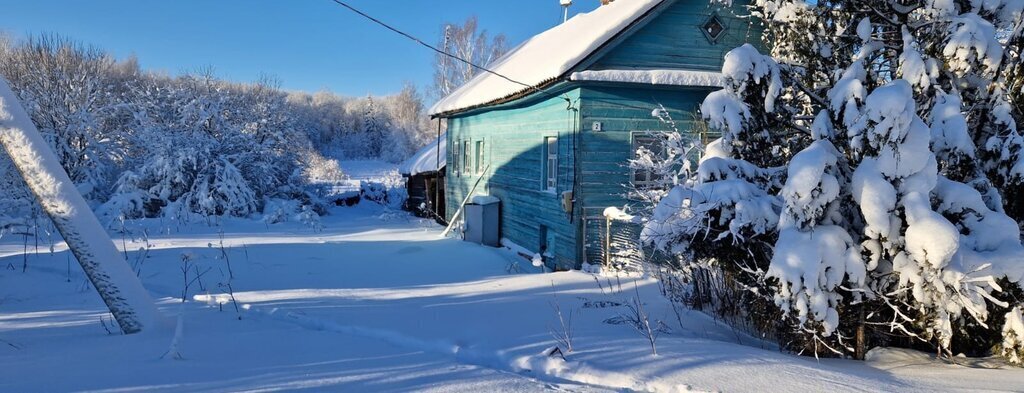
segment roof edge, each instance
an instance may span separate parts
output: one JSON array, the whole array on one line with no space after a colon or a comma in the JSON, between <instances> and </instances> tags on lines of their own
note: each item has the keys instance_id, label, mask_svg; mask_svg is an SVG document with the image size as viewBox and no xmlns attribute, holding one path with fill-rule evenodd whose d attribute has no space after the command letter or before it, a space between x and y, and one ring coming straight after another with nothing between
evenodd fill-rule
<instances>
[{"instance_id":1,"label":"roof edge","mask_svg":"<svg viewBox=\"0 0 1024 393\"><path fill-rule=\"evenodd\" d=\"M534 86L526 87L516 92L500 98L468 107L442 112L429 114L431 119L448 118L463 113L490 106L500 105L521 99L539 93L557 83L564 81L571 81L570 75L578 71L581 65L590 64L596 55L604 55L607 50L619 45L627 38L638 31L638 27L645 25L655 16L660 14L678 0L664 0L647 11L611 37L589 54L560 75L551 78Z\"/></svg>"}]
</instances>

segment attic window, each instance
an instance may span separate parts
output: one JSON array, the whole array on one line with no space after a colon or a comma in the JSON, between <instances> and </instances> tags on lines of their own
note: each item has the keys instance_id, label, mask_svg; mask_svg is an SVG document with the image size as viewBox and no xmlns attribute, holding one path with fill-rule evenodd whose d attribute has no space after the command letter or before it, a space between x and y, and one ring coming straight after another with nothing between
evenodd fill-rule
<instances>
[{"instance_id":1,"label":"attic window","mask_svg":"<svg viewBox=\"0 0 1024 393\"><path fill-rule=\"evenodd\" d=\"M720 19L717 14L713 14L701 27L703 32L710 42L715 43L724 33L726 29L724 25Z\"/></svg>"}]
</instances>

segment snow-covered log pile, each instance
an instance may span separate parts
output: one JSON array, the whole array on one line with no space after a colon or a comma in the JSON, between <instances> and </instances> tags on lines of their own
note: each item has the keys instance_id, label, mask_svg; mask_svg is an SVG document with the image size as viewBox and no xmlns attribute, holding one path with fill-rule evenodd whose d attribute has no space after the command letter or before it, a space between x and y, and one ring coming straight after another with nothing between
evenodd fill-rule
<instances>
[{"instance_id":1,"label":"snow-covered log pile","mask_svg":"<svg viewBox=\"0 0 1024 393\"><path fill-rule=\"evenodd\" d=\"M729 51L723 67L725 88L708 96L700 110L711 128L724 135L709 148L695 175L660 202L644 232L645 241L699 261L713 259L761 303L746 305L753 318L778 318L778 314L763 311L763 304L773 303L785 320L772 328L796 333L782 343L797 351L861 355L872 346L927 342L944 353L978 355L1001 353L1018 363L1023 349L1019 301L1012 296L1024 283L1024 254L1019 231L1024 179L1024 140L1019 133L1021 96L1021 51L1024 47L1023 0L997 0L980 2L863 0L808 3L796 0L756 0L753 13L767 22L768 54L748 45Z\"/></svg>"}]
</instances>

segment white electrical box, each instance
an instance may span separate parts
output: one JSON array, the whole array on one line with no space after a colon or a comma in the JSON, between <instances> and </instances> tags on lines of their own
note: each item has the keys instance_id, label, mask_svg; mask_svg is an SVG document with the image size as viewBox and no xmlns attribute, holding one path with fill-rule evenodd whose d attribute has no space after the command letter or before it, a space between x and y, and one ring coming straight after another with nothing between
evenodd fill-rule
<instances>
[{"instance_id":1,"label":"white electrical box","mask_svg":"<svg viewBox=\"0 0 1024 393\"><path fill-rule=\"evenodd\" d=\"M596 132L600 132L603 131L603 123L599 122L593 122L592 125L592 131Z\"/></svg>"},{"instance_id":2,"label":"white electrical box","mask_svg":"<svg viewBox=\"0 0 1024 393\"><path fill-rule=\"evenodd\" d=\"M464 217L463 228L464 240L480 244L496 247L500 247L500 200L492 196L477 196L472 199L472 201L464 206Z\"/></svg>"}]
</instances>

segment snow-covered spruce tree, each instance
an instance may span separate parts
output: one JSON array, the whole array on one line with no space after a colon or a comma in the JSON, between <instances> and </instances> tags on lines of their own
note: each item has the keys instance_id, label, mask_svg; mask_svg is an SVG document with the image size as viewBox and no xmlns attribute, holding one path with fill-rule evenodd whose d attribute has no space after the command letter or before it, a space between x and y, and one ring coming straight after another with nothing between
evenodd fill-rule
<instances>
[{"instance_id":1,"label":"snow-covered spruce tree","mask_svg":"<svg viewBox=\"0 0 1024 393\"><path fill-rule=\"evenodd\" d=\"M708 96L701 109L713 127L723 132L719 157L705 158L690 186L677 189L659 205L647 239L683 252L717 258L722 243L740 245L750 256L737 258L743 269L760 274L781 310L792 318L807 342L824 344L838 352L852 350L842 338L856 336L859 350L867 346L901 342L886 337L900 336L932 344L943 352L983 353L1002 340L957 341L969 328L998 333L1003 327L986 325L990 315L1005 315L1004 303L996 298L1002 286L1019 285L1024 267L1018 225L1004 213L1006 196L1013 195L1021 166L1020 138L1011 111L1013 81L1008 69L1016 67L1023 3L1017 0L983 2L866 0L815 2L761 0L752 7L755 16L766 23L767 56L748 45L729 52L723 67L727 88ZM726 177L707 177L722 170L721 160L749 164L751 174L777 166L787 166L786 186L776 189L770 181L738 198L722 198ZM784 205L777 226L765 226L753 236L721 231L723 222L746 229L750 215L736 213L750 208L749 194ZM709 186L716 186L716 202L707 204ZM708 244L706 233L723 233ZM766 239L777 238L773 248L765 246ZM761 148L744 151L750 144ZM764 260L771 260L762 274Z\"/></svg>"},{"instance_id":2,"label":"snow-covered spruce tree","mask_svg":"<svg viewBox=\"0 0 1024 393\"><path fill-rule=\"evenodd\" d=\"M721 269L722 273L713 276L726 282L708 284L726 288L741 288L729 299L745 306L738 309L735 304L715 304L715 299L695 299L700 303L710 303L723 317L744 319L759 330L780 335L780 340L789 341L788 332L781 327L781 312L774 304L764 280L776 238L781 202L776 195L782 187L783 166L789 150L787 139L773 131L781 129L768 114L782 85L777 63L759 55L753 47L747 46L732 51L726 56L723 70L726 78L725 88L709 95L700 108L710 129L722 133L722 138L709 144L694 176L674 188L660 200L642 233L642 239L660 249L680 255L682 260L696 265L695 272L710 267ZM747 105L748 101L759 101L760 105Z\"/></svg>"}]
</instances>

